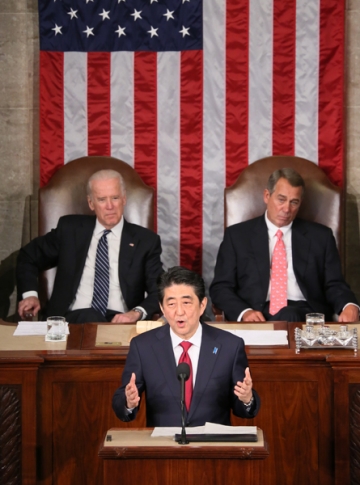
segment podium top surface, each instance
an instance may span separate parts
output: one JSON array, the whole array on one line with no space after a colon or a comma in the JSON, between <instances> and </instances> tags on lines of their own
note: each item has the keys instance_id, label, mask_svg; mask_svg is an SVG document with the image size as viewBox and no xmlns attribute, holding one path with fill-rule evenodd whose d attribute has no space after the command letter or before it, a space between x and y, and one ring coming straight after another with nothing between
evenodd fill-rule
<instances>
[{"instance_id":1,"label":"podium top surface","mask_svg":"<svg viewBox=\"0 0 360 485\"><path fill-rule=\"evenodd\" d=\"M105 438L100 447L99 456L103 458L133 458L138 455L155 458L203 458L205 453L207 458L236 458L263 459L267 457L269 453L263 431L258 428L258 442L202 442L190 443L186 445L180 445L174 441L174 437L151 437L152 429L125 429L113 428L107 431ZM111 435L111 441L108 440Z\"/></svg>"}]
</instances>

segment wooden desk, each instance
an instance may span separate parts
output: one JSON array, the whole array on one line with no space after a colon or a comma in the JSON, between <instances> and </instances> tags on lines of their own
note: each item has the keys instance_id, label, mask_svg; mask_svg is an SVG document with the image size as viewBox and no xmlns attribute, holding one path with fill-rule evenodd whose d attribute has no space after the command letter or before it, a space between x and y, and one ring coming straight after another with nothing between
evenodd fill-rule
<instances>
[{"instance_id":1,"label":"wooden desk","mask_svg":"<svg viewBox=\"0 0 360 485\"><path fill-rule=\"evenodd\" d=\"M63 350L33 350L22 351L0 350L0 485L16 484L35 485L103 485L103 462L98 456L98 450L106 430L112 428L136 428L145 426L145 407L141 409L137 421L123 424L115 416L111 408L112 395L119 384L127 353L127 347L97 348L94 343L97 328L95 324L71 325L67 348ZM250 421L233 418L234 425L256 425L266 433L270 456L259 464L263 476L262 485L343 485L360 483L359 417L360 375L360 358L354 356L352 351L302 351L297 356L291 342L289 348L247 348L254 385L263 401L259 416ZM293 324L289 324L290 336L293 336ZM10 472L11 481L3 470ZM37 472L34 464L37 456Z\"/></svg>"},{"instance_id":2,"label":"wooden desk","mask_svg":"<svg viewBox=\"0 0 360 485\"><path fill-rule=\"evenodd\" d=\"M171 438L167 437L151 438L151 430L145 429L130 430L112 429L106 433L111 435L113 439L111 443L104 440L100 447L99 455L104 461L104 483L108 485L132 485L136 483L150 483L154 485L214 485L224 484L229 485L243 483L249 485L258 485L264 483L258 461L267 458L268 454L267 445L263 435L262 430L258 430L259 439L258 443L196 443L185 445L180 445Z\"/></svg>"}]
</instances>

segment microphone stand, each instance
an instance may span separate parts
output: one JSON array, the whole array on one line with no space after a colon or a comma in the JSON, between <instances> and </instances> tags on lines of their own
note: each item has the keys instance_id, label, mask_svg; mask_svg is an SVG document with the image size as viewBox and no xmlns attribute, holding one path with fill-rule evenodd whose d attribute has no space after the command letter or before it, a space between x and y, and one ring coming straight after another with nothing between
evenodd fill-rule
<instances>
[{"instance_id":1,"label":"microphone stand","mask_svg":"<svg viewBox=\"0 0 360 485\"><path fill-rule=\"evenodd\" d=\"M178 441L178 443L182 445L190 443L189 442L186 437L185 420L185 398L184 400L185 392L185 380L184 375L181 375L181 390L182 388L181 397L181 403L182 423L181 437Z\"/></svg>"},{"instance_id":2,"label":"microphone stand","mask_svg":"<svg viewBox=\"0 0 360 485\"><path fill-rule=\"evenodd\" d=\"M181 414L182 424L181 437L177 440L178 444L184 445L189 443L186 436L185 423L185 381L189 378L190 374L190 369L188 363L180 363L177 369L177 376L181 383L181 397L180 401L181 405Z\"/></svg>"}]
</instances>

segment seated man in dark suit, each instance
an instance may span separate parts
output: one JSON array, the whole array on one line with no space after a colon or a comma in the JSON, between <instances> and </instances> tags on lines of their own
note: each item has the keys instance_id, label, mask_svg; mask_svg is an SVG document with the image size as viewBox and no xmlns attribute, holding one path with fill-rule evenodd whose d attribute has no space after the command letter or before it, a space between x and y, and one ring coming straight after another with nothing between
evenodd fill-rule
<instances>
[{"instance_id":1,"label":"seated man in dark suit","mask_svg":"<svg viewBox=\"0 0 360 485\"><path fill-rule=\"evenodd\" d=\"M19 251L17 266L17 276L18 292L22 297L18 309L20 317L24 318L26 313L36 314L40 308L38 296L38 275L40 271L53 267L57 267L53 291L44 314L65 316L68 321L73 323L106 321L121 322L135 321L150 316L159 311L157 296L156 279L162 273L160 237L150 230L128 222L123 218L123 212L126 201L126 191L123 179L118 172L111 170L101 170L90 177L87 187L89 207L95 212L95 216L69 215L60 218L57 227L45 235L33 240Z\"/></svg>"},{"instance_id":2,"label":"seated man in dark suit","mask_svg":"<svg viewBox=\"0 0 360 485\"><path fill-rule=\"evenodd\" d=\"M224 311L226 318L231 321L262 322L268 320L305 321L306 313L317 312L325 314L326 321L331 321L334 313L339 314L339 322L353 322L359 320L359 310L356 297L343 279L340 260L332 230L319 224L296 218L303 197L305 186L303 179L295 170L288 168L276 170L269 178L267 187L264 192L264 200L268 208L263 216L228 227L218 253L214 279L210 287L210 294L213 304Z\"/></svg>"},{"instance_id":3,"label":"seated man in dark suit","mask_svg":"<svg viewBox=\"0 0 360 485\"><path fill-rule=\"evenodd\" d=\"M200 322L200 318L205 309L207 301L203 279L192 271L179 267L173 267L159 278L158 287L160 306L168 323L164 326L144 333L132 339L122 378L122 385L115 393L113 399L113 408L117 416L124 421L130 421L135 418L140 404L142 392L146 390L146 404L147 426L181 426L180 385L178 380L176 367L179 362L187 362L191 369L185 393L186 412L186 426L199 426L209 422L230 425L230 411L243 418L252 418L257 414L260 404L259 396L252 388L252 382L242 339L227 332Z\"/></svg>"}]
</instances>

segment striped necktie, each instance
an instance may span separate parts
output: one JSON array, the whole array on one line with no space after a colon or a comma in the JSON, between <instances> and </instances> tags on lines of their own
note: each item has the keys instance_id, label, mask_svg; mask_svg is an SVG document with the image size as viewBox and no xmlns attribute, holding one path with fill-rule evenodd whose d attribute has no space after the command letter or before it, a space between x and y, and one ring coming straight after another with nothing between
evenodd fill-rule
<instances>
[{"instance_id":1,"label":"striped necktie","mask_svg":"<svg viewBox=\"0 0 360 485\"><path fill-rule=\"evenodd\" d=\"M109 293L109 264L108 245L107 236L111 231L105 229L98 243L96 255L95 266L94 289L91 307L99 311L104 316L105 316L107 309Z\"/></svg>"}]
</instances>

